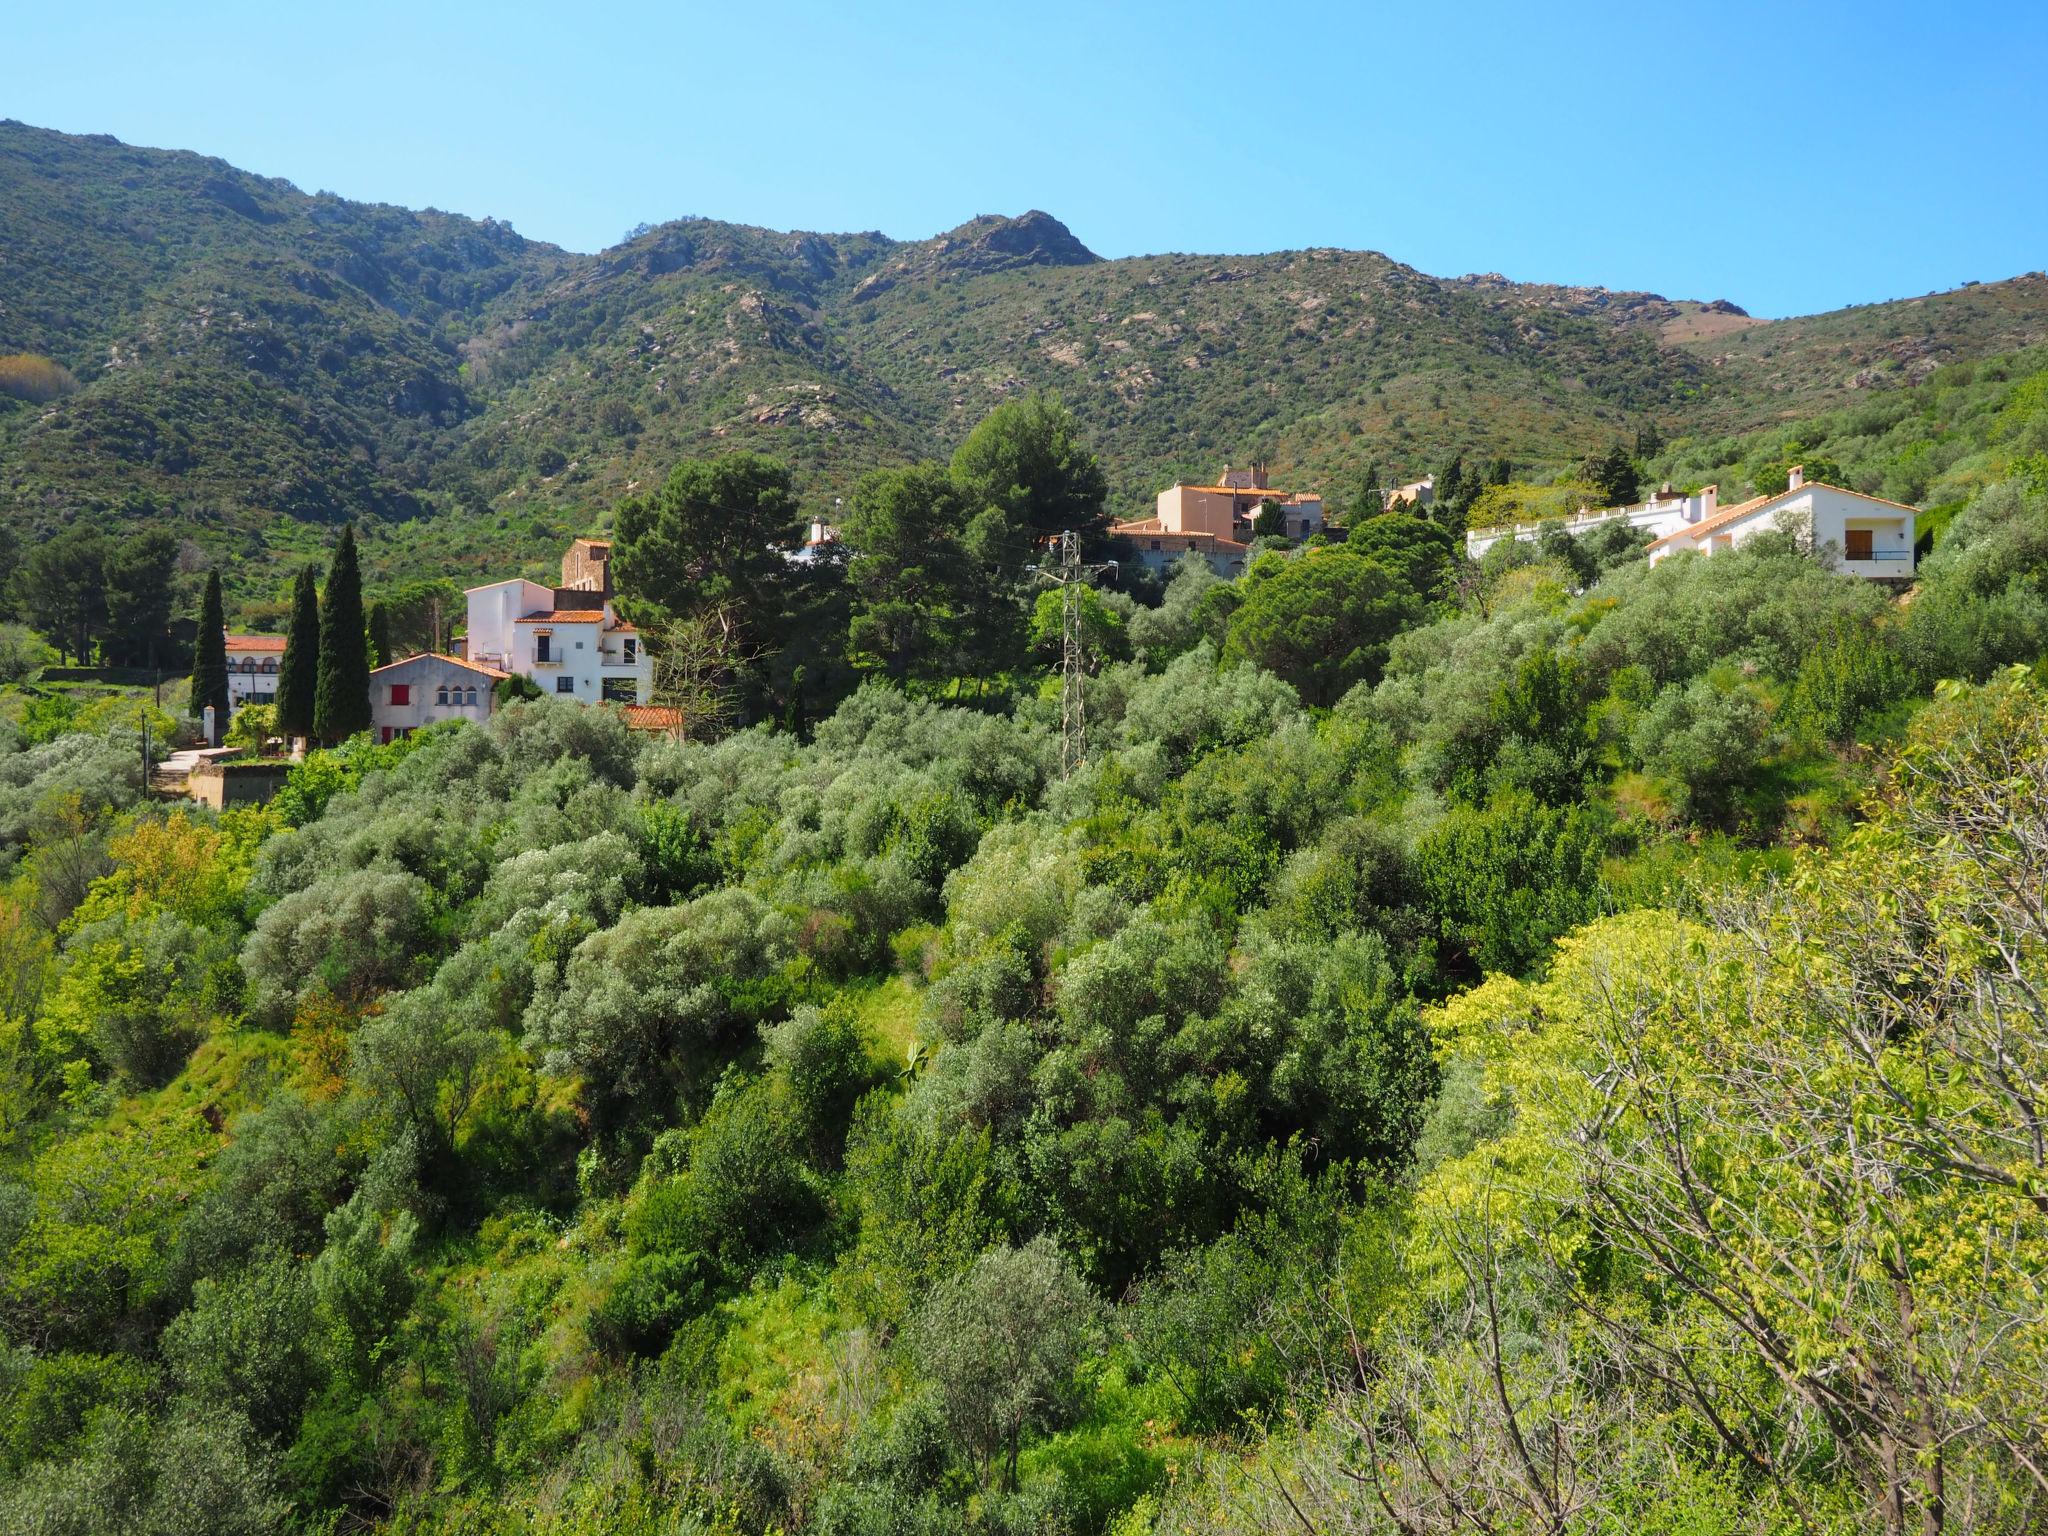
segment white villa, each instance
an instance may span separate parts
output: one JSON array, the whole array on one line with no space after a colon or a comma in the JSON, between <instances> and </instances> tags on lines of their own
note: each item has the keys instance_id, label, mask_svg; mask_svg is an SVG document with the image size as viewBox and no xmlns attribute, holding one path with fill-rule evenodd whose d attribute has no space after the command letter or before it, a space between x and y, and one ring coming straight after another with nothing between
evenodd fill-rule
<instances>
[{"instance_id":1,"label":"white villa","mask_svg":"<svg viewBox=\"0 0 2048 1536\"><path fill-rule=\"evenodd\" d=\"M1797 532L1816 549L1830 551L1839 570L1871 580L1908 581L1915 572L1916 509L1822 482L1805 480L1803 467L1794 466L1786 490L1721 508L1714 485L1688 496L1665 492L1643 504L1583 512L1561 525L1572 534L1622 518L1653 535L1646 553L1652 566L1673 554L1690 551L1708 555L1731 549L1759 533L1776 530ZM1467 531L1467 553L1476 560L1502 538L1533 539L1541 532L1541 524Z\"/></svg>"},{"instance_id":2,"label":"white villa","mask_svg":"<svg viewBox=\"0 0 2048 1536\"><path fill-rule=\"evenodd\" d=\"M278 675L286 642L284 635L238 634L230 632L224 636L227 661L229 709L231 715L248 704L264 705L275 702ZM224 730L227 722L223 721L218 724Z\"/></svg>"},{"instance_id":3,"label":"white villa","mask_svg":"<svg viewBox=\"0 0 2048 1536\"><path fill-rule=\"evenodd\" d=\"M609 566L612 548L608 541L578 538L563 557L561 585L551 588L520 578L467 589L467 631L463 657L469 663L530 678L545 692L589 703L604 701L646 706L652 689L652 664L635 627L615 616Z\"/></svg>"}]
</instances>

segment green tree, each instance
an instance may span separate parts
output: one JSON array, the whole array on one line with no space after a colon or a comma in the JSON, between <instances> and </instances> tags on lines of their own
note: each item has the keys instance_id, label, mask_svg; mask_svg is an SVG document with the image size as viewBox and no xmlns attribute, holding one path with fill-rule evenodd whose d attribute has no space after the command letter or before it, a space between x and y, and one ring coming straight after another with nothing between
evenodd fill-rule
<instances>
[{"instance_id":1,"label":"green tree","mask_svg":"<svg viewBox=\"0 0 2048 1536\"><path fill-rule=\"evenodd\" d=\"M1436 523L1397 513L1368 518L1350 527L1344 550L1373 560L1402 574L1410 589L1427 602L1437 602L1449 597L1452 579L1464 553L1459 539Z\"/></svg>"},{"instance_id":2,"label":"green tree","mask_svg":"<svg viewBox=\"0 0 2048 1536\"><path fill-rule=\"evenodd\" d=\"M399 658L395 648L393 617L389 605L381 600L372 604L369 610L368 630L373 666L384 666Z\"/></svg>"},{"instance_id":3,"label":"green tree","mask_svg":"<svg viewBox=\"0 0 2048 1536\"><path fill-rule=\"evenodd\" d=\"M1310 705L1328 706L1359 680L1376 681L1392 637L1421 618L1424 606L1399 571L1341 549L1310 553L1285 562L1276 573L1250 580L1245 600L1230 619L1225 656L1246 658L1289 681Z\"/></svg>"},{"instance_id":4,"label":"green tree","mask_svg":"<svg viewBox=\"0 0 2048 1536\"><path fill-rule=\"evenodd\" d=\"M853 600L848 640L857 665L881 671L899 682L915 676L946 677L961 670L957 642L966 613L979 597L980 573L959 542L971 510L966 495L940 464L926 463L871 472L858 484L842 525L842 536L853 554L846 576Z\"/></svg>"},{"instance_id":5,"label":"green tree","mask_svg":"<svg viewBox=\"0 0 2048 1536\"><path fill-rule=\"evenodd\" d=\"M1376 460L1368 460L1356 483L1351 511L1348 520L1354 526L1361 522L1380 515L1385 511L1384 494L1381 485L1381 464Z\"/></svg>"},{"instance_id":6,"label":"green tree","mask_svg":"<svg viewBox=\"0 0 2048 1536\"><path fill-rule=\"evenodd\" d=\"M105 649L110 663L123 666L152 666L164 660L173 600L171 581L177 557L177 539L167 530L157 529L107 542L102 567L106 614Z\"/></svg>"},{"instance_id":7,"label":"green tree","mask_svg":"<svg viewBox=\"0 0 2048 1536\"><path fill-rule=\"evenodd\" d=\"M339 741L368 728L370 720L368 646L359 567L352 525L345 526L329 569L320 619L320 639L312 734L328 742Z\"/></svg>"},{"instance_id":8,"label":"green tree","mask_svg":"<svg viewBox=\"0 0 2048 1536\"><path fill-rule=\"evenodd\" d=\"M276 729L285 738L314 736L314 704L317 695L321 620L314 571L308 566L301 568L294 582L292 609L275 693Z\"/></svg>"},{"instance_id":9,"label":"green tree","mask_svg":"<svg viewBox=\"0 0 2048 1536\"><path fill-rule=\"evenodd\" d=\"M226 731L229 710L229 684L222 591L218 570L209 572L199 615L192 676L190 710L195 717L203 718L205 709L210 705L215 713L215 732Z\"/></svg>"},{"instance_id":10,"label":"green tree","mask_svg":"<svg viewBox=\"0 0 2048 1536\"><path fill-rule=\"evenodd\" d=\"M103 573L105 539L93 532L69 531L37 543L17 573L14 584L15 604L31 625L49 638L65 661L83 663L91 659L92 637L106 618Z\"/></svg>"},{"instance_id":11,"label":"green tree","mask_svg":"<svg viewBox=\"0 0 2048 1536\"><path fill-rule=\"evenodd\" d=\"M1093 1297L1056 1246L1042 1235L1021 1248L997 1247L982 1255L969 1270L941 1285L914 1321L911 1343L917 1362L939 1387L949 1427L974 1460L983 1482L1014 1488L1022 1434L1028 1427L1053 1421L1066 1404L1095 1313Z\"/></svg>"},{"instance_id":12,"label":"green tree","mask_svg":"<svg viewBox=\"0 0 2048 1536\"><path fill-rule=\"evenodd\" d=\"M1279 506L1269 498L1262 499L1252 524L1253 537L1281 537L1285 535L1285 516Z\"/></svg>"},{"instance_id":13,"label":"green tree","mask_svg":"<svg viewBox=\"0 0 2048 1536\"><path fill-rule=\"evenodd\" d=\"M795 585L787 555L799 543L800 517L788 467L778 460L749 453L733 453L712 460L690 459L676 464L658 492L625 500L618 509L614 555L615 580L627 608L648 621L683 619L714 611L729 615L749 641L765 641L785 616Z\"/></svg>"},{"instance_id":14,"label":"green tree","mask_svg":"<svg viewBox=\"0 0 2048 1536\"><path fill-rule=\"evenodd\" d=\"M999 509L1018 548L1070 529L1091 540L1106 528L1107 476L1095 455L1082 443L1074 417L1055 394L1037 393L1003 403L983 419L954 454L950 472L973 510Z\"/></svg>"},{"instance_id":15,"label":"green tree","mask_svg":"<svg viewBox=\"0 0 2048 1536\"><path fill-rule=\"evenodd\" d=\"M1596 491L1602 506L1622 506L1634 501L1637 484L1636 466L1626 447L1618 442L1604 453L1587 455L1578 468L1578 478Z\"/></svg>"}]
</instances>

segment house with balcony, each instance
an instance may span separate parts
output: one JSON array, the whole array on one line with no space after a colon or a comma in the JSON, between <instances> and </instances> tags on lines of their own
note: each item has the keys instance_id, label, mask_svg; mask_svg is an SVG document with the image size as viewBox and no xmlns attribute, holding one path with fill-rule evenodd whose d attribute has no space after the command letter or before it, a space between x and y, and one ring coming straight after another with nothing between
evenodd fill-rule
<instances>
[{"instance_id":1,"label":"house with balcony","mask_svg":"<svg viewBox=\"0 0 2048 1536\"><path fill-rule=\"evenodd\" d=\"M464 659L472 664L529 678L546 694L592 703L648 704L652 688L652 663L636 628L615 614L610 572L611 544L605 540L577 539L563 559L561 585L550 587L519 578L468 589Z\"/></svg>"},{"instance_id":2,"label":"house with balcony","mask_svg":"<svg viewBox=\"0 0 2048 1536\"><path fill-rule=\"evenodd\" d=\"M1507 539L1534 540L1549 525L1575 536L1622 519L1652 536L1645 553L1652 566L1679 552L1713 553L1728 550L1763 531L1789 531L1831 558L1838 570L1874 581L1910 582L1915 572L1916 509L1805 477L1803 467L1793 466L1786 491L1722 507L1714 484L1690 493L1675 492L1667 485L1642 503L1602 509L1584 509L1560 522L1471 529L1466 534L1467 555L1477 561L1495 544Z\"/></svg>"},{"instance_id":3,"label":"house with balcony","mask_svg":"<svg viewBox=\"0 0 2048 1536\"><path fill-rule=\"evenodd\" d=\"M224 635L227 661L229 710L231 715L247 704L267 705L275 702L278 676L286 643L284 635L240 634L230 632Z\"/></svg>"},{"instance_id":4,"label":"house with balcony","mask_svg":"<svg viewBox=\"0 0 2048 1536\"><path fill-rule=\"evenodd\" d=\"M1154 517L1114 523L1109 533L1126 541L1141 565L1163 571L1190 552L1201 554L1220 576L1241 575L1257 517L1269 502L1275 509L1285 537L1304 539L1325 528L1324 504L1318 493L1275 490L1262 463L1243 471L1226 467L1216 484L1180 482L1158 493Z\"/></svg>"},{"instance_id":5,"label":"house with balcony","mask_svg":"<svg viewBox=\"0 0 2048 1536\"><path fill-rule=\"evenodd\" d=\"M1806 481L1802 466L1791 469L1788 488L1780 494L1760 496L1659 534L1646 549L1652 566L1674 554L1689 551L1711 556L1734 548L1760 532L1792 532L1831 560L1837 570L1869 580L1909 583L1915 573L1916 509L1826 483Z\"/></svg>"}]
</instances>

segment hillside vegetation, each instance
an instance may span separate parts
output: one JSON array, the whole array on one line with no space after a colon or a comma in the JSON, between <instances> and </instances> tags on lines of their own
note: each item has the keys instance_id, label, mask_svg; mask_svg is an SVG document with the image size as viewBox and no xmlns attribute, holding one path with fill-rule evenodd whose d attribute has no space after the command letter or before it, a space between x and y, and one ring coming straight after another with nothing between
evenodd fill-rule
<instances>
[{"instance_id":1,"label":"hillside vegetation","mask_svg":"<svg viewBox=\"0 0 2048 1536\"><path fill-rule=\"evenodd\" d=\"M562 535L588 527L614 499L654 485L678 457L739 448L790 461L808 509L824 513L867 467L948 452L995 403L1039 388L1059 391L1105 449L1114 512L1141 508L1161 483L1257 457L1350 503L1366 466L1413 477L1461 452L1474 463L1502 456L1539 479L1653 426L1664 439L1783 421L1918 381L1935 365L2048 342L2048 280L2038 275L1807 319L1751 323L1730 305L1482 278L1434 279L1376 253L1329 251L1099 260L1047 214L977 219L930 241L776 232L694 219L659 225L589 257L523 239L503 224L314 196L205 158L0 123L0 347L24 385L0 388L0 495L15 527L39 535L83 518L108 531L163 524L213 556L235 555L229 603L281 598L292 561L326 549L338 519L368 519L371 571L456 578L541 566Z\"/></svg>"},{"instance_id":2,"label":"hillside vegetation","mask_svg":"<svg viewBox=\"0 0 2048 1536\"><path fill-rule=\"evenodd\" d=\"M2048 1339L2039 1093L2048 748L2048 489L2009 474L1966 497L1902 605L1780 533L1650 568L1624 530L1501 546L1474 570L1450 529L1400 513L1359 521L1344 545L1265 549L1234 583L1187 562L1147 607L1116 591L1089 594L1086 762L1063 777L1057 687L1033 661L1046 634L1005 551L1032 534L1101 516L1105 479L1068 415L1040 400L998 410L952 461L883 468L858 486L844 586L773 555L796 512L789 470L748 453L688 462L621 508L620 573L677 645L735 632L777 688L768 650L799 615L868 679L836 705L794 691L769 724L648 741L610 711L536 700L380 747L363 735L307 758L271 805L218 815L138 800L133 716L9 690L0 792L0 1528L43 1535L172 1531L1038 1533L2031 1531L2048 1515L2038 1463ZM1937 422L2000 413L1972 453L2034 431L2026 373L1927 382Z\"/></svg>"}]
</instances>

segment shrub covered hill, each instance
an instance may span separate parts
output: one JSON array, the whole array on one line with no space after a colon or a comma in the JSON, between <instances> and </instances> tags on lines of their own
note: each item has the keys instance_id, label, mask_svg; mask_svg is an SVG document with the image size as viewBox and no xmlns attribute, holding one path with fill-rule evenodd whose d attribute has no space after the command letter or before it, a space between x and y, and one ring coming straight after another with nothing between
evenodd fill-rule
<instances>
[{"instance_id":1,"label":"shrub covered hill","mask_svg":"<svg viewBox=\"0 0 2048 1536\"><path fill-rule=\"evenodd\" d=\"M238 561L238 579L278 586L278 568L252 556L323 546L340 518L370 519L372 571L429 548L441 575L532 557L683 455L744 446L792 462L803 497L823 508L866 467L949 450L995 402L1029 388L1056 388L1105 451L1114 511L1135 508L1163 481L1258 455L1282 472L1341 488L1368 463L1419 472L1455 452L1553 468L1653 426L1661 437L1742 430L1916 380L1935 365L2048 340L2048 282L2039 275L1805 319L1759 323L1732 306L1472 277L1437 280L1375 253L1331 250L1099 260L1049 215L977 219L931 241L777 232L694 219L660 224L592 256L526 240L501 223L311 195L197 155L0 123L0 358L0 496L17 528L163 523Z\"/></svg>"}]
</instances>

